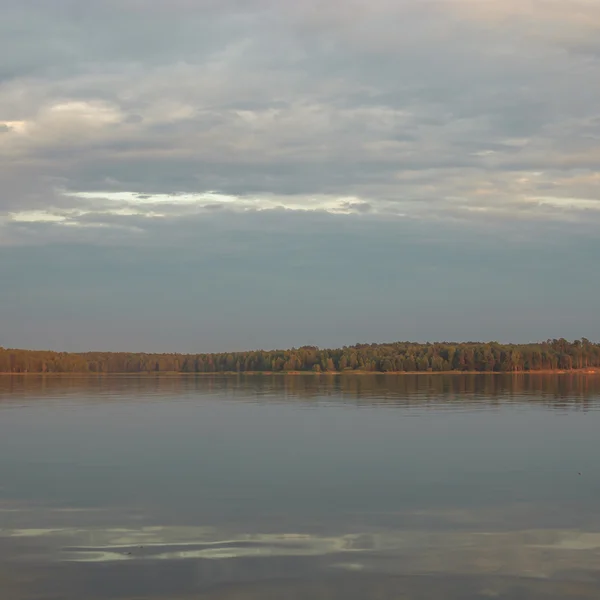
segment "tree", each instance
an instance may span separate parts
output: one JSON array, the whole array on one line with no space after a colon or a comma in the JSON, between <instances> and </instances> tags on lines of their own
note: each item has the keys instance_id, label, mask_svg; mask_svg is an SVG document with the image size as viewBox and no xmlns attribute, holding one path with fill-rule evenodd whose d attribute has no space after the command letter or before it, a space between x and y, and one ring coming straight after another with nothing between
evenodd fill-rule
<instances>
[{"instance_id":1,"label":"tree","mask_svg":"<svg viewBox=\"0 0 600 600\"><path fill-rule=\"evenodd\" d=\"M564 339L552 340L535 344L515 345L492 342L485 344L473 343L451 344L419 344L400 342L389 344L361 344L340 349L320 350L314 347L277 351L256 351L241 353L202 354L198 355L109 353L66 353L0 348L0 372L9 373L105 373L164 372L168 371L208 373L227 371L265 371L300 370L317 372L356 369L372 372L446 370L505 371L571 370L577 368L600 368L600 345L583 338L571 343Z\"/></svg>"},{"instance_id":2,"label":"tree","mask_svg":"<svg viewBox=\"0 0 600 600\"><path fill-rule=\"evenodd\" d=\"M428 371L430 367L430 364L428 359L427 356L423 356L419 359L418 364L418 370L421 371Z\"/></svg>"}]
</instances>

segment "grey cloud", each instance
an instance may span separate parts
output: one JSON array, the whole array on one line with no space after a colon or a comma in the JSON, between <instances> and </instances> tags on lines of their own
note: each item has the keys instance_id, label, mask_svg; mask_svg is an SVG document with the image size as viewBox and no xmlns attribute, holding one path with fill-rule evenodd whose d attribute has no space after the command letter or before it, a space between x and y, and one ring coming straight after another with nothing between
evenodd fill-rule
<instances>
[{"instance_id":1,"label":"grey cloud","mask_svg":"<svg viewBox=\"0 0 600 600\"><path fill-rule=\"evenodd\" d=\"M35 2L18 3L11 0L3 0L0 6L4 15L0 45L4 59L0 64L0 70L6 77L49 75L77 71L82 64L134 62L163 64L178 60L183 54L187 59L199 60L223 48L230 38L227 34L239 33L239 27L230 21L224 22L221 27L215 29L213 15L202 10L189 12L183 15L171 9L152 14L152 3L146 3L143 10L128 10L127 4L116 2L90 3L83 5L77 2L54 0L50 2Z\"/></svg>"},{"instance_id":2,"label":"grey cloud","mask_svg":"<svg viewBox=\"0 0 600 600\"><path fill-rule=\"evenodd\" d=\"M55 192L56 186L72 190L123 190L144 193L215 190L238 195L269 193L294 195L320 193L355 197L381 211L384 203L407 204L417 214L438 211L454 219L464 206L493 207L493 214L530 211L532 205L512 206L517 200L549 192L576 198L596 198L599 184L594 178L600 146L593 134L600 88L599 63L593 53L563 52L566 37L554 33L563 20L570 36L578 31L580 41L594 43L596 11L572 0L544 9L543 2L475 5L465 0L424 4L413 1L329 2L325 8L310 0L303 3L178 1L81 3L70 0L22 3L0 0L6 18L0 28L1 55L12 59L3 66L13 74L0 85L0 117L11 134L2 136L0 174L8 179L10 193L0 198L0 210L33 209L44 205L73 204ZM32 135L18 139L10 122L31 122ZM537 32L528 27L533 13L540 16ZM572 176L575 171L587 171L586 180ZM574 19L575 8L589 19Z\"/></svg>"},{"instance_id":3,"label":"grey cloud","mask_svg":"<svg viewBox=\"0 0 600 600\"><path fill-rule=\"evenodd\" d=\"M144 119L141 115L136 114L132 114L127 116L124 120L125 123L135 124L142 123Z\"/></svg>"},{"instance_id":4,"label":"grey cloud","mask_svg":"<svg viewBox=\"0 0 600 600\"><path fill-rule=\"evenodd\" d=\"M534 338L596 336L597 271L600 182L600 68L598 7L578 0L443 0L342 0L293 2L269 0L28 0L0 0L0 281L0 317L5 325L2 344L76 349L222 350L239 347L345 344L361 340L458 338L526 340ZM233 196L225 199L203 196L207 191ZM564 314L577 294L577 311ZM182 199L177 193L197 194L197 201Z\"/></svg>"},{"instance_id":5,"label":"grey cloud","mask_svg":"<svg viewBox=\"0 0 600 600\"><path fill-rule=\"evenodd\" d=\"M340 206L345 209L358 212L359 213L366 213L370 212L373 208L372 204L365 202L342 202Z\"/></svg>"}]
</instances>

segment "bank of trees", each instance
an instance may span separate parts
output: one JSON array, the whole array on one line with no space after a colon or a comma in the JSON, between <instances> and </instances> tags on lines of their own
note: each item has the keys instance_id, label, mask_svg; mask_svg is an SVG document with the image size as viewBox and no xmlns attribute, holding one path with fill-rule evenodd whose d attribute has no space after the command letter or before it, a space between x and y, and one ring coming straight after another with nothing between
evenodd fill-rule
<instances>
[{"instance_id":1,"label":"bank of trees","mask_svg":"<svg viewBox=\"0 0 600 600\"><path fill-rule=\"evenodd\" d=\"M422 344L406 342L383 344L361 344L335 349L324 349L308 346L287 350L257 351L209 354L159 354L110 352L67 353L0 348L0 373L113 373L166 372L201 373L232 372L284 372L297 371L330 372L362 371L371 372L441 372L448 371L511 372L582 369L600 366L600 345L585 339L570 341L560 338L540 343L520 345L491 343L432 343Z\"/></svg>"}]
</instances>

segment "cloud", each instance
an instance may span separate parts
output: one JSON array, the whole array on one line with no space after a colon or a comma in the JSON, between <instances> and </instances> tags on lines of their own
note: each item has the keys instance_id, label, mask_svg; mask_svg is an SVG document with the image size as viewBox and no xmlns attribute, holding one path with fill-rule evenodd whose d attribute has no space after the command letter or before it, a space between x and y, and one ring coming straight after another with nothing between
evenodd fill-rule
<instances>
[{"instance_id":1,"label":"cloud","mask_svg":"<svg viewBox=\"0 0 600 600\"><path fill-rule=\"evenodd\" d=\"M296 2L267 0L109 0L105 2L0 0L0 251L39 252L27 267L49 264L40 247L61 247L52 260L63 261L72 248L106 251L136 252L136 268L144 270L149 256L157 266L156 278L170 277L180 257L200 254L217 263L226 282L219 293L205 297L213 312L226 305L236 277L245 282L264 326L286 301L285 286L301 297L304 288L320 301L339 306L338 290L352 296L357 269L365 269L381 280L361 278L360 289L383 289L389 273L446 299L451 288L458 305L477 315L471 278L475 268L486 290L495 283L480 269L485 256L503 275L497 280L542 302L549 296L551 273L543 271L552 245L533 253L527 268L544 272L531 292L531 273L512 280L502 266L524 260L530 244L570 240L555 261L565 268L596 250L591 241L600 223L600 61L598 4L581 0L428 0L341 0ZM372 302L389 323L399 309L359 294L340 319L349 332L354 314L373 314ZM448 317L443 305L414 298L399 284L390 292L406 300L412 323L425 319L433 309ZM499 288L488 309L509 319L507 298ZM105 281L103 289L126 296L131 273L117 282ZM19 271L11 274L14 293L30 293ZM70 299L49 284L46 294L79 311ZM105 263L94 263L96 270L119 267L118 260L103 254ZM450 247L469 239L469 251L453 256ZM290 301L289 313L308 315L299 301ZM197 273L213 282L215 274L204 262ZM497 249L502 242L520 248L520 255ZM418 277L441 277L439 287ZM572 277L573 291L589 289ZM248 327L248 346L259 332ZM327 331L325 316L316 329ZM183 276L171 289L187 285ZM89 299L100 315L103 305ZM80 280L81 265L70 274ZM299 270L285 270L289 259ZM345 260L358 267L345 271Z\"/></svg>"},{"instance_id":2,"label":"cloud","mask_svg":"<svg viewBox=\"0 0 600 600\"><path fill-rule=\"evenodd\" d=\"M369 205L372 212L468 219L485 211L489 216L535 214L540 219L589 219L598 193L597 166L600 155L600 124L597 106L599 57L576 48L594 48L599 20L597 5L580 0L515 2L452 0L425 3L402 1L304 3L182 1L177 3L132 1L82 5L70 0L57 0L50 4L1 1L6 17L1 26L0 56L13 57L0 68L0 173L9 191L0 201L3 214L54 209L55 204L87 211L86 194L189 194L199 197L213 191L244 209L253 206L343 212L343 207ZM552 199L537 204L532 198Z\"/></svg>"}]
</instances>

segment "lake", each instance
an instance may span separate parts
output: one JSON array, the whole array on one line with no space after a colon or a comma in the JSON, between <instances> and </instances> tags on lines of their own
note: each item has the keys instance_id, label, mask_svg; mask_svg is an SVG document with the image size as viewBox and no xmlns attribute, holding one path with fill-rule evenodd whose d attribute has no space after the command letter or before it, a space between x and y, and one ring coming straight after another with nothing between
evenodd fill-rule
<instances>
[{"instance_id":1,"label":"lake","mask_svg":"<svg viewBox=\"0 0 600 600\"><path fill-rule=\"evenodd\" d=\"M596 375L422 375L74 376L0 376L0 597L4 600L113 600L404 599L551 599L600 597L600 378Z\"/></svg>"}]
</instances>

